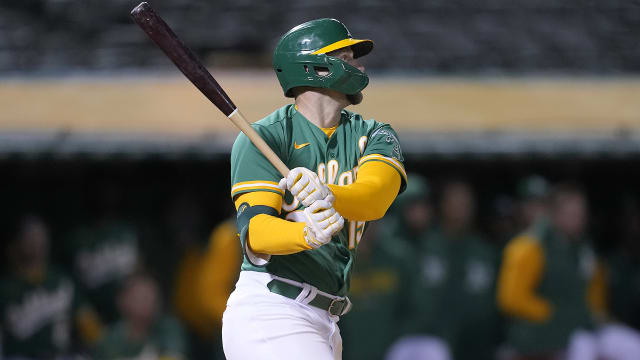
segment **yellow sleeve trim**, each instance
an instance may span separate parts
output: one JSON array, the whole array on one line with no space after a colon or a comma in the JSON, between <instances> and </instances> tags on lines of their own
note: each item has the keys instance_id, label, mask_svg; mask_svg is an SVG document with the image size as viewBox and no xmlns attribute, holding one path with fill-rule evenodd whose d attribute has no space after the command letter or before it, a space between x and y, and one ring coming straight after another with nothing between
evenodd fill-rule
<instances>
[{"instance_id":1,"label":"yellow sleeve trim","mask_svg":"<svg viewBox=\"0 0 640 360\"><path fill-rule=\"evenodd\" d=\"M267 181L248 181L246 182L240 182L233 185L231 191L231 197L234 198L237 194L253 191L269 191L278 193L284 196L284 191L279 187L277 182Z\"/></svg>"},{"instance_id":2,"label":"yellow sleeve trim","mask_svg":"<svg viewBox=\"0 0 640 360\"><path fill-rule=\"evenodd\" d=\"M253 191L251 192L243 193L238 196L235 200L236 211L242 203L247 203L251 206L261 205L268 206L274 209L280 214L282 202L282 196L278 194L273 192L261 191Z\"/></svg>"},{"instance_id":3,"label":"yellow sleeve trim","mask_svg":"<svg viewBox=\"0 0 640 360\"><path fill-rule=\"evenodd\" d=\"M544 271L544 252L537 240L529 235L522 235L512 240L507 246L504 251L502 266L498 278L497 301L499 307L505 314L534 322L544 322L550 318L552 309L550 303L535 293Z\"/></svg>"},{"instance_id":4,"label":"yellow sleeve trim","mask_svg":"<svg viewBox=\"0 0 640 360\"><path fill-rule=\"evenodd\" d=\"M369 161L381 161L390 165L399 172L403 179L407 182L407 176L406 172L402 163L393 158L388 157L378 154L372 154L365 156L360 159L358 165L359 167L363 164Z\"/></svg>"}]
</instances>

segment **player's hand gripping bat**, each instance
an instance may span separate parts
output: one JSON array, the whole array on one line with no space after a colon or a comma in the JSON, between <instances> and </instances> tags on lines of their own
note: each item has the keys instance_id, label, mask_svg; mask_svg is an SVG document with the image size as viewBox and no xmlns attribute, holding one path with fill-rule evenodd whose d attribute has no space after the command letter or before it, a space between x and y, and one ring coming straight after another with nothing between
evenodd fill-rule
<instances>
[{"instance_id":1,"label":"player's hand gripping bat","mask_svg":"<svg viewBox=\"0 0 640 360\"><path fill-rule=\"evenodd\" d=\"M142 2L131 11L131 15L135 21L143 30L165 53L189 80L226 116L244 133L261 152L285 178L290 170L251 126L218 83L207 70L196 56L175 34L162 18L158 16L147 2Z\"/></svg>"}]
</instances>

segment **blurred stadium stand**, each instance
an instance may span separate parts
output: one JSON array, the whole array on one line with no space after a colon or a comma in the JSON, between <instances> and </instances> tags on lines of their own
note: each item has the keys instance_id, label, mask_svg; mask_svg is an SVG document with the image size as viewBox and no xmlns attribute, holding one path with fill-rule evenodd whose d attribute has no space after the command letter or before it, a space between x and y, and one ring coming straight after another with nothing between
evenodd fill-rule
<instances>
[{"instance_id":1,"label":"blurred stadium stand","mask_svg":"<svg viewBox=\"0 0 640 360\"><path fill-rule=\"evenodd\" d=\"M296 24L314 17L338 17L348 24L354 35L370 37L376 41L376 55L368 59L366 64L372 68L394 71L406 70L448 74L471 73L532 73L545 72L618 74L640 71L640 49L637 44L640 19L640 9L636 0L577 0L571 1L539 0L495 0L478 2L473 0L397 1L369 0L344 2L335 0L322 1L304 0L294 2L279 0L260 2L246 0L196 1L172 0L152 3L182 38L213 66L269 66L272 48L279 35ZM152 46L142 33L129 21L128 12L139 0L96 1L52 0L4 0L0 6L0 71L63 71L71 69L113 69L169 66L168 60L151 50Z\"/></svg>"},{"instance_id":2,"label":"blurred stadium stand","mask_svg":"<svg viewBox=\"0 0 640 360\"><path fill-rule=\"evenodd\" d=\"M269 67L272 48L280 35L293 25L313 17L333 16L347 23L355 36L366 36L376 41L376 51L363 62L373 74L366 101L357 110L366 116L393 123L403 137L404 148L410 155L485 156L505 154L612 156L628 156L639 153L640 87L637 75L640 71L640 7L636 1L497 1L354 1L346 3L335 1L191 1L176 0L153 3L180 36L211 66L225 88L250 119L259 119L286 102ZM235 129L180 75L129 18L128 13L139 1L6 0L0 4L0 124L1 135L0 156L51 153L57 156L127 154L134 156L217 156L229 151Z\"/></svg>"}]
</instances>

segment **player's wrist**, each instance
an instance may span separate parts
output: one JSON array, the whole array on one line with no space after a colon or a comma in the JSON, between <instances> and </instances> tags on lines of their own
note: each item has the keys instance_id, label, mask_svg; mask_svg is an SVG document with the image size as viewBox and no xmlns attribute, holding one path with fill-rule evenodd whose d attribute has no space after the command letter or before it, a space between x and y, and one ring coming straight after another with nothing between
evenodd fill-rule
<instances>
[{"instance_id":1,"label":"player's wrist","mask_svg":"<svg viewBox=\"0 0 640 360\"><path fill-rule=\"evenodd\" d=\"M323 241L318 239L318 238L311 227L307 226L305 226L303 230L303 236L305 243L308 247L310 249L316 249L325 244L326 242Z\"/></svg>"},{"instance_id":2,"label":"player's wrist","mask_svg":"<svg viewBox=\"0 0 640 360\"><path fill-rule=\"evenodd\" d=\"M310 206L304 209L303 213L305 218L306 223L304 236L307 244L313 248L317 248L331 241L332 237L341 230L344 224L344 220L340 214L336 212L331 203L323 199L316 201Z\"/></svg>"}]
</instances>

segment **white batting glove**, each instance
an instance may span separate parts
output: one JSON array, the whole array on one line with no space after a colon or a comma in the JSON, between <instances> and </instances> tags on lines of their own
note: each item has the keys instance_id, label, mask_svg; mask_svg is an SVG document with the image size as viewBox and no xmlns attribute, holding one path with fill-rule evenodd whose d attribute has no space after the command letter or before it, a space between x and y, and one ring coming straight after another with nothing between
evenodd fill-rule
<instances>
[{"instance_id":1,"label":"white batting glove","mask_svg":"<svg viewBox=\"0 0 640 360\"><path fill-rule=\"evenodd\" d=\"M279 185L283 190L287 189L306 207L308 207L316 201L321 200L328 200L332 205L335 198L327 185L323 183L315 172L303 167L298 167L289 171L286 177L281 180Z\"/></svg>"},{"instance_id":2,"label":"white batting glove","mask_svg":"<svg viewBox=\"0 0 640 360\"><path fill-rule=\"evenodd\" d=\"M330 242L333 235L337 233L343 228L344 222L343 218L333 207L329 201L323 199L316 201L310 206L303 211L306 221L306 226L304 230L305 239L308 245L314 249Z\"/></svg>"}]
</instances>

